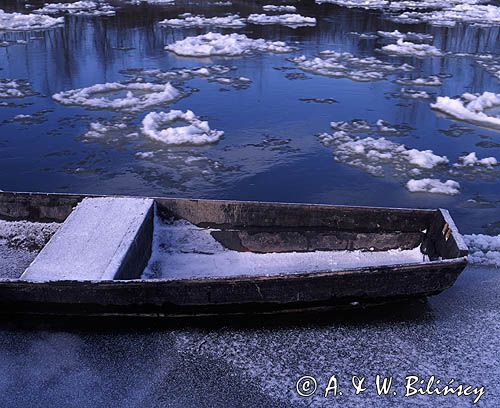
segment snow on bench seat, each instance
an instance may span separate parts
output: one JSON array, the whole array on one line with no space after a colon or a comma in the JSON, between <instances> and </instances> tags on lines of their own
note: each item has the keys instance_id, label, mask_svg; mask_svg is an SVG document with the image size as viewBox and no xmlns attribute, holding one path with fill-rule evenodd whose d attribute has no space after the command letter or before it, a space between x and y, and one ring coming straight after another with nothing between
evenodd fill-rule
<instances>
[{"instance_id":1,"label":"snow on bench seat","mask_svg":"<svg viewBox=\"0 0 500 408\"><path fill-rule=\"evenodd\" d=\"M85 198L75 209L20 278L32 281L72 280L98 280L129 279L139 277L150 257L153 225L153 213L154 199L104 197L102 198Z\"/></svg>"}]
</instances>

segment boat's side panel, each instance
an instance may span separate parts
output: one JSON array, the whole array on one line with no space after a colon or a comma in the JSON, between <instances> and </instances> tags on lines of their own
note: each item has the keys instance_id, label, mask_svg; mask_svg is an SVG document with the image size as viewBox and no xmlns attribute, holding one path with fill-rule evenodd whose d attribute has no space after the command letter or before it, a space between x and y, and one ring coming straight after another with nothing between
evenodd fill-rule
<instances>
[{"instance_id":1,"label":"boat's side panel","mask_svg":"<svg viewBox=\"0 0 500 408\"><path fill-rule=\"evenodd\" d=\"M402 265L396 268L392 267L369 268L343 272L263 277L204 280L150 281L59 281L40 283L13 281L0 281L0 301L10 312L22 307L23 311L50 307L52 313L65 314L67 310L84 314L91 311L127 313L202 313L208 309L222 307L221 313L234 311L238 309L251 311L256 307L268 310L281 309L291 305L296 308L303 304L327 302L339 303L360 302L371 299L389 299L437 293L451 286L467 263L465 259L435 262L424 265Z\"/></svg>"},{"instance_id":2,"label":"boat's side panel","mask_svg":"<svg viewBox=\"0 0 500 408\"><path fill-rule=\"evenodd\" d=\"M219 201L156 198L159 211L166 216L172 216L185 219L197 225L225 228L239 228L266 227L270 231L274 228L296 228L313 227L317 230L321 228L340 231L367 232L388 232L392 231L405 232L419 232L428 228L437 211L433 210L397 209L381 208L355 207L307 204L292 204L253 202Z\"/></svg>"},{"instance_id":3,"label":"boat's side panel","mask_svg":"<svg viewBox=\"0 0 500 408\"><path fill-rule=\"evenodd\" d=\"M0 219L11 220L25 220L41 222L63 222L72 211L73 209L85 196L81 195L42 194L40 193L22 193L0 192Z\"/></svg>"}]
</instances>

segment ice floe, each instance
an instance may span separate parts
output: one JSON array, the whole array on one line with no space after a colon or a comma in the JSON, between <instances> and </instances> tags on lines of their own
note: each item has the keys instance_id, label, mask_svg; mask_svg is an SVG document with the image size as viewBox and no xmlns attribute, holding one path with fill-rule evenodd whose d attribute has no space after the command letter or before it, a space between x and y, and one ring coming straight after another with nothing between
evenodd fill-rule
<instances>
[{"instance_id":1,"label":"ice floe","mask_svg":"<svg viewBox=\"0 0 500 408\"><path fill-rule=\"evenodd\" d=\"M157 69L128 69L120 71L123 74L132 77L135 82L145 78L162 81L171 81L177 84L190 80L196 77L207 80L209 82L213 82L232 87L235 89L246 89L251 85L252 80L242 76L229 76L229 74L238 68L222 65L209 65L205 66L190 68L175 68L168 71L164 71Z\"/></svg>"},{"instance_id":2,"label":"ice floe","mask_svg":"<svg viewBox=\"0 0 500 408\"><path fill-rule=\"evenodd\" d=\"M425 91L402 88L400 94L401 97L413 99L427 99L431 97L429 93Z\"/></svg>"},{"instance_id":3,"label":"ice floe","mask_svg":"<svg viewBox=\"0 0 500 408\"><path fill-rule=\"evenodd\" d=\"M126 123L120 122L116 123L110 122L92 122L89 126L90 130L85 133L83 137L86 139L100 139L104 137L108 134L113 131L119 131L123 132L128 126Z\"/></svg>"},{"instance_id":4,"label":"ice floe","mask_svg":"<svg viewBox=\"0 0 500 408\"><path fill-rule=\"evenodd\" d=\"M375 176L384 176L383 165L389 165L394 166L397 171L406 173L415 170L412 174L420 174L421 169L428 170L432 169L437 166L449 163L447 156L439 156L435 154L430 150L407 149L404 145L393 142L383 137L379 138L374 138L370 137L362 138L356 136L350 135L345 131L340 130L330 134L323 134L319 136L322 143L328 146L334 146L334 158L338 161L361 169Z\"/></svg>"},{"instance_id":5,"label":"ice floe","mask_svg":"<svg viewBox=\"0 0 500 408\"><path fill-rule=\"evenodd\" d=\"M187 13L180 16L176 19L166 19L159 22L160 25L176 27L197 27L212 26L216 27L239 28L246 25L245 19L236 14L220 17L212 17L208 18L200 15L194 15Z\"/></svg>"},{"instance_id":6,"label":"ice floe","mask_svg":"<svg viewBox=\"0 0 500 408\"><path fill-rule=\"evenodd\" d=\"M316 3L321 4L326 3L330 3L350 8L378 9L380 9L390 4L390 0L315 0Z\"/></svg>"},{"instance_id":7,"label":"ice floe","mask_svg":"<svg viewBox=\"0 0 500 408\"><path fill-rule=\"evenodd\" d=\"M0 30L15 31L23 31L47 29L62 25L65 22L63 17L54 18L50 16L37 14L6 13L4 10L0 9Z\"/></svg>"},{"instance_id":8,"label":"ice floe","mask_svg":"<svg viewBox=\"0 0 500 408\"><path fill-rule=\"evenodd\" d=\"M374 57L366 57L364 58L356 57L352 54L347 52L337 52L328 50L320 53L320 56L309 59L303 55L299 57L291 59L300 69L317 74L339 78L348 78L357 81L372 81L385 79L388 74L411 71L415 68L408 64L401 64L395 65L384 62Z\"/></svg>"},{"instance_id":9,"label":"ice floe","mask_svg":"<svg viewBox=\"0 0 500 408\"><path fill-rule=\"evenodd\" d=\"M292 13L296 12L296 7L291 5L264 5L263 8L264 11L273 12L277 12Z\"/></svg>"},{"instance_id":10,"label":"ice floe","mask_svg":"<svg viewBox=\"0 0 500 408\"><path fill-rule=\"evenodd\" d=\"M107 3L102 1L79 1L71 3L45 3L42 8L34 10L33 13L44 14L58 14L65 13L79 15L112 16L116 14L115 8Z\"/></svg>"},{"instance_id":11,"label":"ice floe","mask_svg":"<svg viewBox=\"0 0 500 408\"><path fill-rule=\"evenodd\" d=\"M458 158L458 162L453 165L455 167L472 167L479 166L489 168L491 168L498 165L498 160L494 157L487 157L482 159L478 159L476 152L472 152L468 154Z\"/></svg>"},{"instance_id":12,"label":"ice floe","mask_svg":"<svg viewBox=\"0 0 500 408\"><path fill-rule=\"evenodd\" d=\"M210 129L207 121L202 121L190 110L183 112L179 110L172 110L168 112L151 112L146 115L142 122L142 132L148 137L154 140L170 145L181 145L185 144L196 145L215 143L223 136L224 132ZM188 124L185 126L172 126L177 122L183 122ZM166 125L171 127L163 127Z\"/></svg>"},{"instance_id":13,"label":"ice floe","mask_svg":"<svg viewBox=\"0 0 500 408\"><path fill-rule=\"evenodd\" d=\"M224 34L209 32L209 33L193 37L188 37L165 46L165 49L181 56L203 57L216 56L238 56L258 52L286 53L291 52L294 48L287 46L283 41L267 41L263 39L251 39L245 35L236 33L224 35Z\"/></svg>"},{"instance_id":14,"label":"ice floe","mask_svg":"<svg viewBox=\"0 0 500 408\"><path fill-rule=\"evenodd\" d=\"M411 79L412 78L399 78L393 81L395 82L395 83L403 85L412 86L438 86L442 85L442 79L435 75L430 75L432 76L427 77Z\"/></svg>"},{"instance_id":15,"label":"ice floe","mask_svg":"<svg viewBox=\"0 0 500 408\"><path fill-rule=\"evenodd\" d=\"M22 80L4 79L0 79L0 98L19 98L36 95L37 94L33 91L29 82Z\"/></svg>"},{"instance_id":16,"label":"ice floe","mask_svg":"<svg viewBox=\"0 0 500 408\"><path fill-rule=\"evenodd\" d=\"M264 25L268 25L277 24L286 26L294 28L294 27L307 26L312 26L316 25L316 19L313 17L309 17L303 16L299 14L282 14L276 15L256 14L252 14L247 17L247 22L253 24Z\"/></svg>"},{"instance_id":17,"label":"ice floe","mask_svg":"<svg viewBox=\"0 0 500 408\"><path fill-rule=\"evenodd\" d=\"M433 35L429 34L411 32L403 33L397 30L391 32L383 31L377 31L377 36L390 39L416 41L433 41Z\"/></svg>"},{"instance_id":18,"label":"ice floe","mask_svg":"<svg viewBox=\"0 0 500 408\"><path fill-rule=\"evenodd\" d=\"M447 96L437 98L436 102L431 104L432 108L443 112L456 119L472 123L478 125L496 129L500 129L500 117L486 114L485 111L488 109L500 106L500 94L496 94L491 92L485 92L481 94L464 93L461 97L455 98L451 98Z\"/></svg>"},{"instance_id":19,"label":"ice floe","mask_svg":"<svg viewBox=\"0 0 500 408\"><path fill-rule=\"evenodd\" d=\"M492 265L500 268L500 235L494 236L479 234L463 235L465 242L469 248L469 262L482 265Z\"/></svg>"},{"instance_id":20,"label":"ice floe","mask_svg":"<svg viewBox=\"0 0 500 408\"><path fill-rule=\"evenodd\" d=\"M405 125L393 125L382 119L377 120L375 124L371 124L367 121L360 119L355 119L349 122L347 121L330 122L330 126L336 131L342 131L352 133L377 134L380 133L389 134L392 136L397 136L404 135L411 129Z\"/></svg>"},{"instance_id":21,"label":"ice floe","mask_svg":"<svg viewBox=\"0 0 500 408\"><path fill-rule=\"evenodd\" d=\"M442 10L437 10L430 12L405 12L392 18L396 21L403 23L420 23L424 22L440 26L454 26L457 22L466 23L472 23L485 26L491 25L494 26L500 24L500 7L493 5L465 4L457 4L452 7L446 8Z\"/></svg>"},{"instance_id":22,"label":"ice floe","mask_svg":"<svg viewBox=\"0 0 500 408\"><path fill-rule=\"evenodd\" d=\"M476 62L483 68L494 76L500 81L500 56L498 55L486 54L476 56Z\"/></svg>"},{"instance_id":23,"label":"ice floe","mask_svg":"<svg viewBox=\"0 0 500 408\"><path fill-rule=\"evenodd\" d=\"M404 39L398 39L396 44L389 44L381 47L381 51L390 55L403 56L427 57L431 56L441 56L442 54L440 50L433 46L428 44L418 44L402 40Z\"/></svg>"},{"instance_id":24,"label":"ice floe","mask_svg":"<svg viewBox=\"0 0 500 408\"><path fill-rule=\"evenodd\" d=\"M413 179L409 180L406 184L407 189L411 192L421 192L441 194L451 195L455 195L460 193L460 184L453 180L447 180L443 182L437 179L423 178L425 179Z\"/></svg>"},{"instance_id":25,"label":"ice floe","mask_svg":"<svg viewBox=\"0 0 500 408\"><path fill-rule=\"evenodd\" d=\"M65 91L55 94L51 97L56 101L65 105L73 105L97 109L107 109L134 112L143 110L158 105L163 105L171 102L182 96L181 92L169 83L163 84L158 84L139 82L124 83L116 82L111 83L97 84L89 87ZM117 97L112 98L113 95Z\"/></svg>"}]
</instances>

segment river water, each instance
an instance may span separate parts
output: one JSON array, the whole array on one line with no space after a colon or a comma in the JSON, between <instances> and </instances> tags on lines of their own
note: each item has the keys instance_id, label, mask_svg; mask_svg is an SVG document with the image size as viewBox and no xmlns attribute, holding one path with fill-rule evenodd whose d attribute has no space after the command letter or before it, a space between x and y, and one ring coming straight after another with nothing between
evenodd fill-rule
<instances>
[{"instance_id":1,"label":"river water","mask_svg":"<svg viewBox=\"0 0 500 408\"><path fill-rule=\"evenodd\" d=\"M6 99L0 109L0 186L2 190L124 194L404 207L442 207L450 209L462 232L499 233L499 194L497 169L452 172L458 157L474 151L479 158L500 156L499 131L456 121L429 108L437 96L456 96L465 93L500 92L499 80L477 62L477 55L493 54L496 59L500 50L499 26L457 25L453 27L395 23L379 12L304 1L296 4L298 14L317 18L317 26L292 28L278 25L247 25L239 29L164 27L157 22L186 12L211 16L238 13L244 17L251 13L262 13L262 2L234 1L231 6L216 6L207 1L193 2L178 1L175 5L133 4L122 2L110 2L117 7L115 16L65 15L64 25L48 30L25 32L0 32L0 40L10 44L0 48L0 79L28 80L35 95ZM51 98L55 93L105 83L137 79L139 69L170 71L175 68L210 66L215 64L233 68L225 77L245 77L252 81L231 86L197 77L176 84L186 94L173 103L125 113L111 110L62 105ZM329 123L361 119L371 123L370 137L383 137L408 149L431 150L435 155L448 157L449 165L436 167L415 178L408 167L397 169L388 162L382 163L383 175L374 175L344 159L334 159L335 147L323 144L317 135L332 131ZM166 44L209 31L229 34L235 32L254 38L285 42L297 49L285 55L265 52L236 57L183 58L163 49ZM208 122L211 128L224 131L224 137L216 143L199 146L173 146L149 139L140 132L141 122L149 111L190 110ZM413 71L388 74L384 80L360 82L347 78L334 78L303 71L290 59L303 55L310 58L325 50L348 52L361 58L372 57L397 66L407 63L414 67ZM434 36L431 42L444 55L439 57L390 56L377 50L394 41L372 35L379 30L424 33ZM424 177L458 181L461 193L454 195L409 192L405 185L409 179ZM438 75L442 85L426 87L404 86L394 82L399 78L416 78ZM97 138L85 137L92 122L123 126ZM0 1L0 7L7 11L25 11L24 2ZM400 93L404 87L427 92L430 98L410 98ZM380 132L375 123L380 119L401 130L397 134ZM155 78L144 78L150 82L165 83ZM43 3L34 1L34 9Z\"/></svg>"}]
</instances>

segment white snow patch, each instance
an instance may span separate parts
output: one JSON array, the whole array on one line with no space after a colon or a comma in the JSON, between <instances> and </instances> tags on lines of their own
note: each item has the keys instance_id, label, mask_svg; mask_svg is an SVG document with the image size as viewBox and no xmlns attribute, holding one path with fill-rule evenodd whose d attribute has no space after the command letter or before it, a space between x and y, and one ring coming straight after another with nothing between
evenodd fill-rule
<instances>
[{"instance_id":1,"label":"white snow patch","mask_svg":"<svg viewBox=\"0 0 500 408\"><path fill-rule=\"evenodd\" d=\"M312 26L316 25L316 19L313 17L307 17L297 14L284 14L276 15L256 14L252 14L248 16L247 20L249 23L261 25L268 25L277 24L292 27L308 26Z\"/></svg>"},{"instance_id":2,"label":"white snow patch","mask_svg":"<svg viewBox=\"0 0 500 408\"><path fill-rule=\"evenodd\" d=\"M328 50L320 53L321 56L308 59L304 56L305 55L291 59L300 69L317 74L339 78L348 78L355 81L360 81L364 82L384 79L386 75L401 72L405 72L413 70L413 66L406 64L393 65L373 57L359 58L347 52L337 52Z\"/></svg>"},{"instance_id":3,"label":"white snow patch","mask_svg":"<svg viewBox=\"0 0 500 408\"><path fill-rule=\"evenodd\" d=\"M127 125L124 123L112 123L92 122L89 126L91 129L84 134L84 138L94 139L98 139L103 137L107 134L112 131L120 131L127 128Z\"/></svg>"},{"instance_id":4,"label":"white snow patch","mask_svg":"<svg viewBox=\"0 0 500 408\"><path fill-rule=\"evenodd\" d=\"M460 185L457 181L449 180L443 182L437 179L424 178L419 180L413 179L409 180L406 184L407 189L411 192L423 192L441 194L451 195L455 195L460 193Z\"/></svg>"},{"instance_id":5,"label":"white snow patch","mask_svg":"<svg viewBox=\"0 0 500 408\"><path fill-rule=\"evenodd\" d=\"M433 35L421 33L411 32L403 33L398 30L395 30L391 32L383 31L377 31L377 35L382 38L407 40L416 41L429 41L433 40Z\"/></svg>"},{"instance_id":6,"label":"white snow patch","mask_svg":"<svg viewBox=\"0 0 500 408\"><path fill-rule=\"evenodd\" d=\"M437 98L436 102L431 104L432 108L445 113L456 119L472 123L478 125L496 129L500 129L500 117L486 114L484 110L500 106L500 94L496 94L491 92L485 92L481 94L476 94L464 93L461 97L454 99L447 96Z\"/></svg>"},{"instance_id":7,"label":"white snow patch","mask_svg":"<svg viewBox=\"0 0 500 408\"><path fill-rule=\"evenodd\" d=\"M498 160L494 157L487 157L482 159L478 159L477 155L474 151L466 155L458 157L458 162L454 164L454 167L471 167L480 166L488 168L491 168L498 165Z\"/></svg>"},{"instance_id":8,"label":"white snow patch","mask_svg":"<svg viewBox=\"0 0 500 408\"><path fill-rule=\"evenodd\" d=\"M474 264L487 265L492 265L500 268L500 235L494 236L479 234L463 235L465 242L469 248L469 262Z\"/></svg>"},{"instance_id":9,"label":"white snow patch","mask_svg":"<svg viewBox=\"0 0 500 408\"><path fill-rule=\"evenodd\" d=\"M71 3L47 3L40 9L34 10L33 13L44 14L58 14L65 13L79 15L110 16L116 15L115 9L107 3L100 1L97 2L93 1L79 1Z\"/></svg>"},{"instance_id":10,"label":"white snow patch","mask_svg":"<svg viewBox=\"0 0 500 408\"><path fill-rule=\"evenodd\" d=\"M51 97L56 101L65 105L76 105L90 108L119 110L131 112L140 111L158 105L169 103L181 96L181 92L174 87L170 83L162 84L156 84L139 82L127 83L114 82L114 83L97 84L89 87L56 93ZM113 94L118 95L115 99L108 96ZM125 93L125 96L119 96L120 93Z\"/></svg>"},{"instance_id":11,"label":"white snow patch","mask_svg":"<svg viewBox=\"0 0 500 408\"><path fill-rule=\"evenodd\" d=\"M484 54L476 56L476 62L488 72L495 76L500 81L500 56L496 55L488 54Z\"/></svg>"},{"instance_id":12,"label":"white snow patch","mask_svg":"<svg viewBox=\"0 0 500 408\"><path fill-rule=\"evenodd\" d=\"M263 8L264 11L277 12L293 13L296 12L296 7L291 5L264 5Z\"/></svg>"},{"instance_id":13,"label":"white snow patch","mask_svg":"<svg viewBox=\"0 0 500 408\"><path fill-rule=\"evenodd\" d=\"M393 165L400 173L406 173L414 169L418 170L420 169L429 170L449 162L446 156L440 156L435 154L430 150L407 149L404 145L393 142L384 138L374 138L370 137L362 138L351 136L345 131L340 130L330 134L323 134L319 136L321 142L327 146L334 146L334 158L338 161L361 169L375 176L384 176L383 165Z\"/></svg>"},{"instance_id":14,"label":"white snow patch","mask_svg":"<svg viewBox=\"0 0 500 408\"><path fill-rule=\"evenodd\" d=\"M156 140L169 145L180 145L184 144L199 145L215 143L223 136L224 132L210 129L208 122L200 120L193 112L189 110L185 112L178 110L172 110L168 112L151 112L146 115L142 122L142 132L151 139ZM169 127L161 129L162 125L171 125L178 121L187 122L187 126Z\"/></svg>"},{"instance_id":15,"label":"white snow patch","mask_svg":"<svg viewBox=\"0 0 500 408\"><path fill-rule=\"evenodd\" d=\"M414 90L412 89L402 88L401 91L401 96L406 98L417 99L427 99L431 97L430 94L425 91Z\"/></svg>"},{"instance_id":16,"label":"white snow patch","mask_svg":"<svg viewBox=\"0 0 500 408\"><path fill-rule=\"evenodd\" d=\"M395 83L403 85L414 86L438 86L442 85L442 81L439 77L435 75L430 75L432 76L427 77L411 79L412 78L399 78L394 81Z\"/></svg>"},{"instance_id":17,"label":"white snow patch","mask_svg":"<svg viewBox=\"0 0 500 408\"><path fill-rule=\"evenodd\" d=\"M321 4L326 3L330 3L350 8L376 9L380 9L385 6L389 5L390 1L388 0L315 0L316 3Z\"/></svg>"},{"instance_id":18,"label":"white snow patch","mask_svg":"<svg viewBox=\"0 0 500 408\"><path fill-rule=\"evenodd\" d=\"M397 249L378 252L373 252L356 250L352 251L320 251L276 253L265 253L241 252L227 249L211 236L211 230L198 227L185 220L163 221L157 219L155 223L152 255L150 261L141 278L182 279L211 278L221 278L231 276L267 276L305 272L310 273L324 271L332 271L369 266L413 263L422 262L424 258L419 247L409 250L403 250Z\"/></svg>"},{"instance_id":19,"label":"white snow patch","mask_svg":"<svg viewBox=\"0 0 500 408\"><path fill-rule=\"evenodd\" d=\"M45 15L13 13L7 13L0 9L0 30L15 31L20 31L39 30L52 28L64 24L64 17L55 18Z\"/></svg>"},{"instance_id":20,"label":"white snow patch","mask_svg":"<svg viewBox=\"0 0 500 408\"><path fill-rule=\"evenodd\" d=\"M441 51L435 47L431 45L427 44L416 44L402 39L398 39L396 44L391 44L384 46L382 46L381 51L390 55L413 56L417 57L440 56L442 55Z\"/></svg>"},{"instance_id":21,"label":"white snow patch","mask_svg":"<svg viewBox=\"0 0 500 408\"><path fill-rule=\"evenodd\" d=\"M203 57L216 56L237 56L249 54L255 52L263 52L284 53L291 52L294 48L287 46L283 41L267 41L263 39L251 39L245 35L236 33L224 35L219 33L214 33L210 32L206 34L193 37L188 37L166 46L165 49L181 56Z\"/></svg>"},{"instance_id":22,"label":"white snow patch","mask_svg":"<svg viewBox=\"0 0 500 408\"><path fill-rule=\"evenodd\" d=\"M160 25L163 25L175 27L202 27L207 26L222 27L237 28L242 27L246 25L245 20L236 14L226 16L222 17L213 17L209 18L198 15L194 15L186 14L179 17L183 18L173 19L166 19L159 22Z\"/></svg>"},{"instance_id":23,"label":"white snow patch","mask_svg":"<svg viewBox=\"0 0 500 408\"><path fill-rule=\"evenodd\" d=\"M35 92L31 89L31 85L26 81L21 80L5 79L0 79L0 98L20 98L35 95Z\"/></svg>"}]
</instances>

